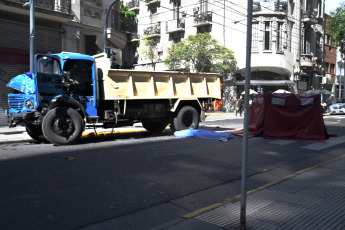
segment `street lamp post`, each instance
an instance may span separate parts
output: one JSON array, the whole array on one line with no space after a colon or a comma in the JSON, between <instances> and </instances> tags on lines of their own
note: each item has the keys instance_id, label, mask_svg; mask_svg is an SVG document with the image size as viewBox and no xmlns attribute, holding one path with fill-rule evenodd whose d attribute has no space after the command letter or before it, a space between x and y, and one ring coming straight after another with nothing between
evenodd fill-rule
<instances>
[{"instance_id":1,"label":"street lamp post","mask_svg":"<svg viewBox=\"0 0 345 230\"><path fill-rule=\"evenodd\" d=\"M30 0L29 2L24 3L23 7L25 7L29 6L30 10L30 52L29 56L30 62L30 73L34 73L34 62L35 44L35 18L34 13L35 15L35 9L34 0Z\"/></svg>"},{"instance_id":2,"label":"street lamp post","mask_svg":"<svg viewBox=\"0 0 345 230\"><path fill-rule=\"evenodd\" d=\"M114 0L110 5L106 13L106 15L104 23L104 48L103 52L106 53L107 53L107 27L108 27L107 25L109 14L113 5L119 1L120 0Z\"/></svg>"}]
</instances>

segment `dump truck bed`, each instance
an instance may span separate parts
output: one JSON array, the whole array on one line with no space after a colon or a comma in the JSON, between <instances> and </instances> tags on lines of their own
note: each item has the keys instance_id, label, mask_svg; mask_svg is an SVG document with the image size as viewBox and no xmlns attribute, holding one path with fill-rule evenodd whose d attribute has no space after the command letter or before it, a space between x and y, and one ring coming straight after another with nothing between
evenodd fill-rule
<instances>
[{"instance_id":1,"label":"dump truck bed","mask_svg":"<svg viewBox=\"0 0 345 230\"><path fill-rule=\"evenodd\" d=\"M110 69L110 60L103 54L95 56L97 68L102 69L101 73L103 76L104 100L117 100L124 99L128 100L135 99L171 99L194 98L210 98L221 99L220 74L212 73L187 73L167 71L142 71L118 69Z\"/></svg>"}]
</instances>

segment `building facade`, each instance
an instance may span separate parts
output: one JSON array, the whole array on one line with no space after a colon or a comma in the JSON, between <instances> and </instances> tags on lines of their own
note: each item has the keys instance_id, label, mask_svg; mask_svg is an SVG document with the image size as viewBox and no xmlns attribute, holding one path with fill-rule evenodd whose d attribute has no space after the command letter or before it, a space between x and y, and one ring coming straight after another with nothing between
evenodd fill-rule
<instances>
[{"instance_id":1,"label":"building facade","mask_svg":"<svg viewBox=\"0 0 345 230\"><path fill-rule=\"evenodd\" d=\"M60 0L58 1L35 1L35 53L55 53L65 51L82 53L93 55L103 51L104 41L103 35L104 29L104 21L107 9L110 5L112 1L92 0L77 0L72 2L71 0ZM6 85L12 77L29 71L30 35L30 10L28 6L24 6L26 0L5 0L0 2L0 83L0 125L7 125L5 112L8 108L7 101L7 93L13 92ZM126 35L122 30L119 17L120 15L120 1L113 6L109 18L107 34L108 39L107 45L120 51L125 48L127 41Z\"/></svg>"},{"instance_id":2,"label":"building facade","mask_svg":"<svg viewBox=\"0 0 345 230\"><path fill-rule=\"evenodd\" d=\"M324 70L325 74L322 78L322 87L332 92L336 95L338 95L339 90L339 86L337 76L338 75L337 70L337 50L336 44L335 42L330 34L330 29L328 24L330 17L329 15L325 14L325 34L324 65Z\"/></svg>"},{"instance_id":3,"label":"building facade","mask_svg":"<svg viewBox=\"0 0 345 230\"><path fill-rule=\"evenodd\" d=\"M252 38L251 73L251 88L259 92L271 92L279 88L289 90L295 93L302 93L312 88L320 89L324 73L324 0L254 0L253 5ZM167 54L167 49L191 34L209 32L221 44L233 51L238 64L238 71L224 78L224 94L223 103L231 103L225 106L228 111L232 110L235 98L244 90L244 76L246 65L247 0L230 1L178 0L147 0L143 1L133 0L126 2L137 13L137 34L132 37L131 41L137 43L136 56L138 61L134 68L144 70L153 68L150 63L154 62L156 70L167 70L163 62ZM143 51L146 47L138 42L145 37L152 38L156 44L154 60L150 60Z\"/></svg>"}]
</instances>

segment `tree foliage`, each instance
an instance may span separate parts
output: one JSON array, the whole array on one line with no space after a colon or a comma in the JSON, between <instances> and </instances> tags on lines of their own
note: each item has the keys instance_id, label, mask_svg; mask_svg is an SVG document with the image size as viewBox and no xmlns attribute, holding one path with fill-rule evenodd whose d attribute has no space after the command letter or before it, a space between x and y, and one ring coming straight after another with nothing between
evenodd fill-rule
<instances>
[{"instance_id":1,"label":"tree foliage","mask_svg":"<svg viewBox=\"0 0 345 230\"><path fill-rule=\"evenodd\" d=\"M341 6L335 9L335 10L330 12L331 19L329 21L329 25L331 30L330 34L339 46L344 46L345 44L345 2L341 2L340 5Z\"/></svg>"},{"instance_id":2,"label":"tree foliage","mask_svg":"<svg viewBox=\"0 0 345 230\"><path fill-rule=\"evenodd\" d=\"M152 39L147 36L142 39L141 38L140 44L141 48L140 51L141 55L145 57L148 60L150 60L150 64L152 65L153 69L155 69L155 60L157 59L156 46L156 42Z\"/></svg>"},{"instance_id":3,"label":"tree foliage","mask_svg":"<svg viewBox=\"0 0 345 230\"><path fill-rule=\"evenodd\" d=\"M120 8L121 14L121 22L125 24L127 30L128 29L133 25L133 24L135 20L135 16L136 16L135 12L129 10L129 7L125 5L121 4L121 10Z\"/></svg>"},{"instance_id":4,"label":"tree foliage","mask_svg":"<svg viewBox=\"0 0 345 230\"><path fill-rule=\"evenodd\" d=\"M210 33L201 33L194 35L190 35L185 39L168 49L168 55L164 62L170 70L187 71L195 70L197 72L216 72L225 73L232 69L236 64L236 60L232 51L228 49L224 46L219 45L217 40L211 37Z\"/></svg>"}]
</instances>

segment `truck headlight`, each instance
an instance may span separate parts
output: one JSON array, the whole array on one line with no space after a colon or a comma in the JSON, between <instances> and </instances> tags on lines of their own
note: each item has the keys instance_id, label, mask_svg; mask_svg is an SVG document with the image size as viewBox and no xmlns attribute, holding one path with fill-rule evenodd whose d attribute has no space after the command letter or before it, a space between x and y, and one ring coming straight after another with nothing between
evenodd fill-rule
<instances>
[{"instance_id":1,"label":"truck headlight","mask_svg":"<svg viewBox=\"0 0 345 230\"><path fill-rule=\"evenodd\" d=\"M30 109L34 109L34 104L31 100L27 100L25 103L25 107Z\"/></svg>"}]
</instances>

